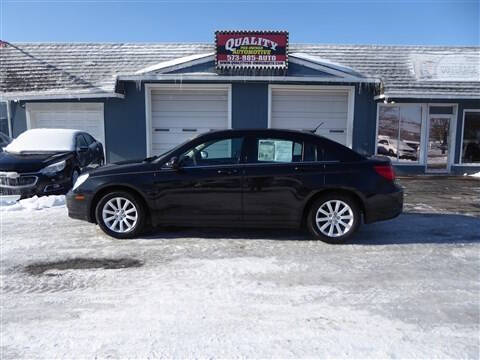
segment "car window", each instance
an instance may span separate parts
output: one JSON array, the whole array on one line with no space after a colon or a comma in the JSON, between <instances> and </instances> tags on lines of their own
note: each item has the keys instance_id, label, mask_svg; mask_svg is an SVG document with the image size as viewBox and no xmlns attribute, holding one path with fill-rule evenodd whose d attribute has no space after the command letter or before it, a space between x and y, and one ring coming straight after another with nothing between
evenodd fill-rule
<instances>
[{"instance_id":1,"label":"car window","mask_svg":"<svg viewBox=\"0 0 480 360\"><path fill-rule=\"evenodd\" d=\"M304 150L303 161L316 161L318 160L317 153L317 145L309 142L305 142L304 145Z\"/></svg>"},{"instance_id":2,"label":"car window","mask_svg":"<svg viewBox=\"0 0 480 360\"><path fill-rule=\"evenodd\" d=\"M81 135L77 135L76 140L76 148L79 149L81 147L87 146L87 144L83 136Z\"/></svg>"},{"instance_id":3,"label":"car window","mask_svg":"<svg viewBox=\"0 0 480 360\"><path fill-rule=\"evenodd\" d=\"M282 163L289 162L298 162L302 161L303 153L303 143L292 140L273 138L258 138L256 141L256 162L278 162Z\"/></svg>"},{"instance_id":4,"label":"car window","mask_svg":"<svg viewBox=\"0 0 480 360\"><path fill-rule=\"evenodd\" d=\"M183 166L199 166L220 165L237 164L240 159L242 149L243 139L242 137L235 137L237 138L232 138L212 140L198 145L182 154L180 157L180 164Z\"/></svg>"},{"instance_id":5,"label":"car window","mask_svg":"<svg viewBox=\"0 0 480 360\"><path fill-rule=\"evenodd\" d=\"M89 145L91 145L94 141L95 143L95 141L92 136L86 133L84 133L82 134L85 139L86 143Z\"/></svg>"},{"instance_id":6,"label":"car window","mask_svg":"<svg viewBox=\"0 0 480 360\"><path fill-rule=\"evenodd\" d=\"M0 133L0 146L4 146L8 144L10 141L9 137L8 137L2 133Z\"/></svg>"}]
</instances>

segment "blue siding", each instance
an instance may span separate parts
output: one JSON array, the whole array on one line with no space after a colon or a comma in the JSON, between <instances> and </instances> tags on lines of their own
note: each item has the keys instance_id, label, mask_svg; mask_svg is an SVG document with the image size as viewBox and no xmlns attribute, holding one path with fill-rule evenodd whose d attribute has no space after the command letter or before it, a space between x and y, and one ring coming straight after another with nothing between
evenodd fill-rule
<instances>
[{"instance_id":1,"label":"blue siding","mask_svg":"<svg viewBox=\"0 0 480 360\"><path fill-rule=\"evenodd\" d=\"M236 83L232 85L232 128L238 129L253 128L268 128L268 84L264 83Z\"/></svg>"},{"instance_id":2,"label":"blue siding","mask_svg":"<svg viewBox=\"0 0 480 360\"><path fill-rule=\"evenodd\" d=\"M12 133L14 138L27 129L26 116L25 108L25 104L21 102L10 102L11 108Z\"/></svg>"},{"instance_id":3,"label":"blue siding","mask_svg":"<svg viewBox=\"0 0 480 360\"><path fill-rule=\"evenodd\" d=\"M146 157L146 127L145 104L145 96L144 87L142 84L141 89L137 89L136 84L132 82L125 83L125 99L111 98L105 100L105 130L107 153L107 161L114 162L130 159L142 159Z\"/></svg>"},{"instance_id":4,"label":"blue siding","mask_svg":"<svg viewBox=\"0 0 480 360\"><path fill-rule=\"evenodd\" d=\"M375 153L375 145L376 141L375 137L376 131L376 104L374 100L374 85L366 84L355 85L355 93L354 116L353 129L352 148L356 151L364 155L371 155Z\"/></svg>"}]
</instances>

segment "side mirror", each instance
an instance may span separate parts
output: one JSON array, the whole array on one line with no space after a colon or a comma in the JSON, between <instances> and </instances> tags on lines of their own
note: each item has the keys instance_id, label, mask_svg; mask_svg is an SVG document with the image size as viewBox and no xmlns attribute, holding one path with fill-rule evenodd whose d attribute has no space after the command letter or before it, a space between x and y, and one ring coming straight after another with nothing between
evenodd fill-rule
<instances>
[{"instance_id":1,"label":"side mirror","mask_svg":"<svg viewBox=\"0 0 480 360\"><path fill-rule=\"evenodd\" d=\"M89 147L87 146L81 146L78 148L78 152L87 152L89 149Z\"/></svg>"},{"instance_id":2,"label":"side mirror","mask_svg":"<svg viewBox=\"0 0 480 360\"><path fill-rule=\"evenodd\" d=\"M180 162L178 158L179 157L172 157L165 165L168 167L173 168L171 169L178 170L180 167Z\"/></svg>"}]
</instances>

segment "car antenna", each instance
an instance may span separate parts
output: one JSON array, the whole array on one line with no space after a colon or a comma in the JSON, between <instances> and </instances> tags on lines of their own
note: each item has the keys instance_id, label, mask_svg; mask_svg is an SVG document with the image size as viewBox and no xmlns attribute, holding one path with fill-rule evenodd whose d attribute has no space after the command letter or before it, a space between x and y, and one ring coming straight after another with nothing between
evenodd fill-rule
<instances>
[{"instance_id":1,"label":"car antenna","mask_svg":"<svg viewBox=\"0 0 480 360\"><path fill-rule=\"evenodd\" d=\"M320 122L322 123L318 123L320 124L312 130L309 131L314 134L315 134L319 127L320 128L324 123L325 122Z\"/></svg>"}]
</instances>

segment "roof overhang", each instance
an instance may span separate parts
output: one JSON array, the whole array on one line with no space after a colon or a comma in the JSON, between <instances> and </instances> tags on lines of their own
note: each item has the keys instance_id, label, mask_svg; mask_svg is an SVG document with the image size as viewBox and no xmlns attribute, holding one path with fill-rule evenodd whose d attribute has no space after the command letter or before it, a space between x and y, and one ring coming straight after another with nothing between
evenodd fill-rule
<instances>
[{"instance_id":1,"label":"roof overhang","mask_svg":"<svg viewBox=\"0 0 480 360\"><path fill-rule=\"evenodd\" d=\"M106 92L104 93L76 93L74 92L58 93L38 92L38 95L30 92L26 93L15 93L0 93L0 101L10 101L33 100L39 100L62 99L77 99L100 98L124 98L124 94Z\"/></svg>"},{"instance_id":2,"label":"roof overhang","mask_svg":"<svg viewBox=\"0 0 480 360\"><path fill-rule=\"evenodd\" d=\"M398 99L402 98L425 99L480 99L480 95L452 94L437 94L415 93L387 93L385 94L381 94L374 97L374 100L379 100Z\"/></svg>"},{"instance_id":3,"label":"roof overhang","mask_svg":"<svg viewBox=\"0 0 480 360\"><path fill-rule=\"evenodd\" d=\"M317 71L328 74L328 76L293 76L271 75L266 76L240 75L223 75L211 72L205 73L171 73L171 72L214 61L215 59L215 53L206 53L204 54L197 54L170 60L141 69L132 74L119 74L117 79L124 81L230 81L257 81L280 82L318 82L323 83L327 82L340 83L380 83L380 79L371 77L366 77L352 69L345 66L303 53L293 53L289 54L289 62L310 68Z\"/></svg>"}]
</instances>

